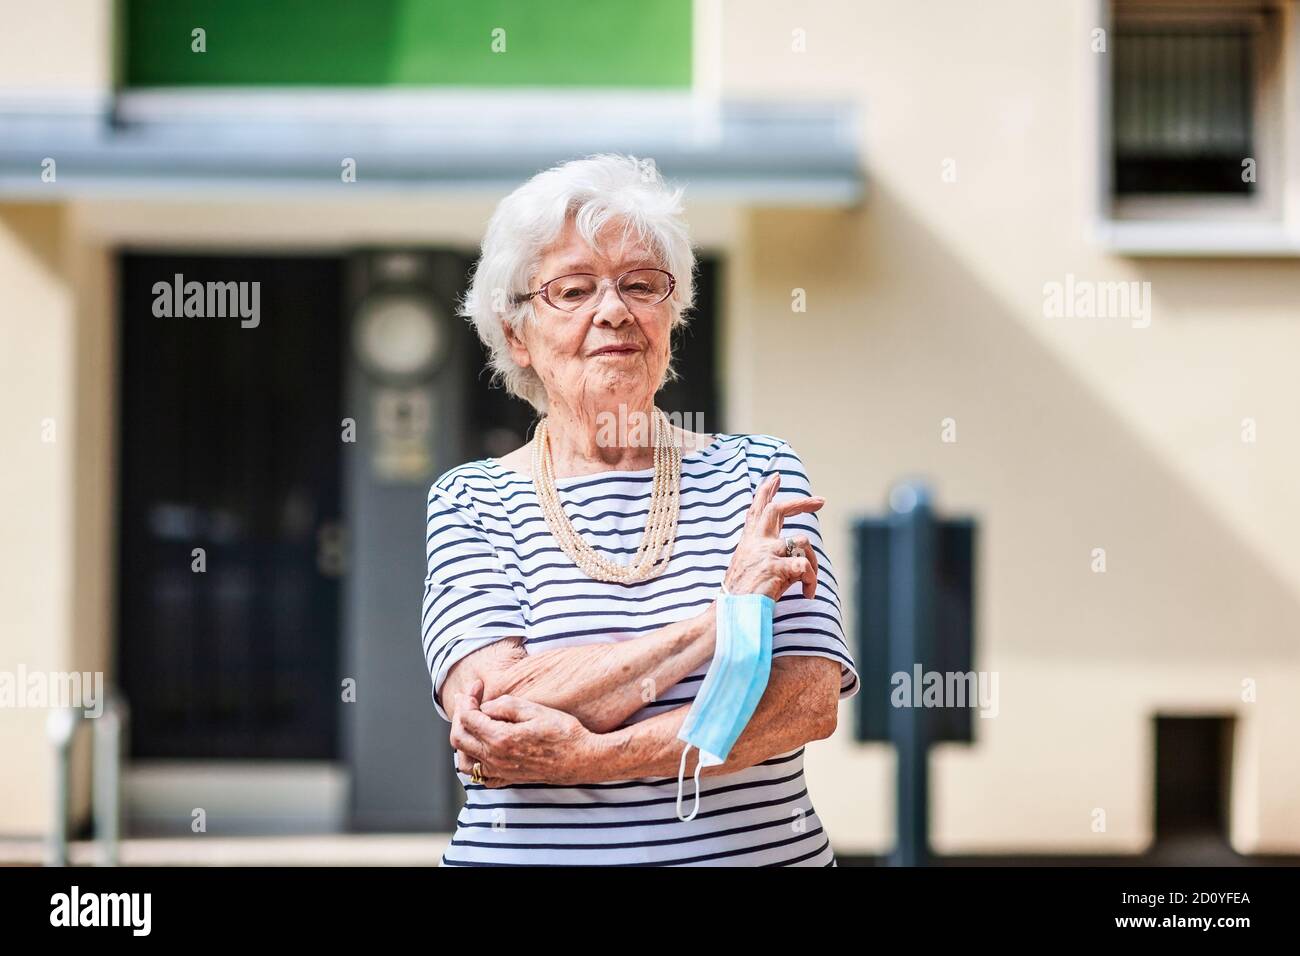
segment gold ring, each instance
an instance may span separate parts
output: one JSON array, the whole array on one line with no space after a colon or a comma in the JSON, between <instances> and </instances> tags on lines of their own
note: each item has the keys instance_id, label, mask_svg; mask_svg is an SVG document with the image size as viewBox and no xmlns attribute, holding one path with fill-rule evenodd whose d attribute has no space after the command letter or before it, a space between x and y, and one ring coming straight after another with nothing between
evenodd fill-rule
<instances>
[{"instance_id":1,"label":"gold ring","mask_svg":"<svg viewBox=\"0 0 1300 956\"><path fill-rule=\"evenodd\" d=\"M480 761L475 761L471 769L471 782L475 784L484 784L484 778L482 775L482 765Z\"/></svg>"}]
</instances>

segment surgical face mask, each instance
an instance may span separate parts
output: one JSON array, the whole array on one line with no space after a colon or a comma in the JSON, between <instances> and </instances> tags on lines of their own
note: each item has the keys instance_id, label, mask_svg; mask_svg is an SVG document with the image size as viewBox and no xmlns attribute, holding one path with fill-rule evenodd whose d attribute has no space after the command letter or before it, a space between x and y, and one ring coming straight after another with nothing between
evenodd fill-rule
<instances>
[{"instance_id":1,"label":"surgical face mask","mask_svg":"<svg viewBox=\"0 0 1300 956\"><path fill-rule=\"evenodd\" d=\"M685 741L678 777L677 815L684 823L693 819L699 811L699 780L702 767L722 764L752 716L767 686L771 661L772 622L775 602L764 594L735 595L725 593L718 598L715 654L679 732L678 739ZM695 806L689 816L681 815L686 759L692 746L700 752L695 775Z\"/></svg>"}]
</instances>

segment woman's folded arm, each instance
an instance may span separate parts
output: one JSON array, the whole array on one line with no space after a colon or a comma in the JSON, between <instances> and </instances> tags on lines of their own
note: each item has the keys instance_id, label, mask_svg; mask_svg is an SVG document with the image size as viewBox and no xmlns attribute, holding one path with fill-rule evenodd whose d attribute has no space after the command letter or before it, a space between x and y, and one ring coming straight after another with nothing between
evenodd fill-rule
<instances>
[{"instance_id":1,"label":"woman's folded arm","mask_svg":"<svg viewBox=\"0 0 1300 956\"><path fill-rule=\"evenodd\" d=\"M508 696L480 704L465 694L458 701L452 697L455 713L450 742L458 751L458 768L468 773L474 761L481 761L489 787L534 782L569 785L677 775L685 743L676 737L690 707L685 705L606 733L591 733L569 715L529 700ZM832 734L836 726L841 673L839 662L825 657L788 655L773 660L769 682L760 703L723 764L702 769L703 776L733 773ZM699 753L693 749L685 767L693 775Z\"/></svg>"},{"instance_id":2,"label":"woman's folded arm","mask_svg":"<svg viewBox=\"0 0 1300 956\"><path fill-rule=\"evenodd\" d=\"M734 773L818 739L830 737L837 725L840 668L837 662L823 657L788 656L772 660L771 676L760 702L723 764L703 768L702 776ZM683 706L605 735L590 766L603 774L593 782L656 776L677 776L685 743L676 737L690 707ZM687 774L693 774L699 754L693 747L686 763Z\"/></svg>"},{"instance_id":3,"label":"woman's folded arm","mask_svg":"<svg viewBox=\"0 0 1300 956\"><path fill-rule=\"evenodd\" d=\"M455 702L457 693L464 694L476 679L483 682L482 702L506 696L520 698L573 715L589 730L598 734L616 729L628 718L712 658L716 631L716 605L712 602L704 612L631 640L569 647L529 654L520 638L508 638L479 649L459 660L450 670L441 689L442 700ZM454 706L447 711L454 717Z\"/></svg>"}]
</instances>

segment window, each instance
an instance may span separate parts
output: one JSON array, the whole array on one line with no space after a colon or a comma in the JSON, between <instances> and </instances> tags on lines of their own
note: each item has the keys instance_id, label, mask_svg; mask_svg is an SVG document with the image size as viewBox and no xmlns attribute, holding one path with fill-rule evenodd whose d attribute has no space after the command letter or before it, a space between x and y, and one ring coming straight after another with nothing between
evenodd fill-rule
<instances>
[{"instance_id":1,"label":"window","mask_svg":"<svg viewBox=\"0 0 1300 956\"><path fill-rule=\"evenodd\" d=\"M1131 23L1118 25L1115 34L1112 134L1114 146L1114 184L1116 195L1163 193L1249 194L1256 183L1242 165L1255 155L1253 140L1256 32L1234 24L1211 25Z\"/></svg>"},{"instance_id":2,"label":"window","mask_svg":"<svg viewBox=\"0 0 1300 956\"><path fill-rule=\"evenodd\" d=\"M1297 95L1296 67L1300 62L1300 3L1295 0L1096 0L1094 16L1104 25L1105 43L1099 45L1095 34L1092 52L1098 95L1095 132L1097 139L1097 237L1114 252L1149 255L1300 255L1300 167L1295 146L1300 143L1300 116L1294 107Z\"/></svg>"}]
</instances>

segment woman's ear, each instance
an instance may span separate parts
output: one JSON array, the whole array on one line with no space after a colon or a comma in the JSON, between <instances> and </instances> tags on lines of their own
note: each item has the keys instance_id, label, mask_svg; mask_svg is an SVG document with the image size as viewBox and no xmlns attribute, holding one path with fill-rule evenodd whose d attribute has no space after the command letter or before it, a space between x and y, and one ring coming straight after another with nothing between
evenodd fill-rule
<instances>
[{"instance_id":1,"label":"woman's ear","mask_svg":"<svg viewBox=\"0 0 1300 956\"><path fill-rule=\"evenodd\" d=\"M502 326L512 358L516 365L526 368L531 366L531 360L527 345L518 331L508 322L503 322Z\"/></svg>"}]
</instances>

